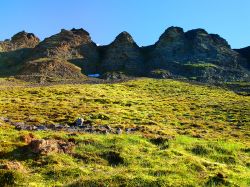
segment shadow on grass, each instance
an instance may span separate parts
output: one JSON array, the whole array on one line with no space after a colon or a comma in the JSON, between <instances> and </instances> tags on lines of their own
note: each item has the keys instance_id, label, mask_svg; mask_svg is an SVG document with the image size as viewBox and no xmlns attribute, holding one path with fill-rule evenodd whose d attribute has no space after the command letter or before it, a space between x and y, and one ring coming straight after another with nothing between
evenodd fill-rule
<instances>
[{"instance_id":1,"label":"shadow on grass","mask_svg":"<svg viewBox=\"0 0 250 187\"><path fill-rule=\"evenodd\" d=\"M28 160L30 159L35 160L39 158L39 154L35 154L32 152L31 151L28 146L20 146L18 147L13 150L9 152L0 152L0 158L3 159L13 160L22 161Z\"/></svg>"}]
</instances>

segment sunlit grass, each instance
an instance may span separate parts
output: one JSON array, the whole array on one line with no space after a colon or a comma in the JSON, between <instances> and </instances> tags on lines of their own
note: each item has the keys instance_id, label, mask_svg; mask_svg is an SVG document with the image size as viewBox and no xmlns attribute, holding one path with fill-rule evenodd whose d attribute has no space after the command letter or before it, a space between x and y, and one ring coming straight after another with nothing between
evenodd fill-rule
<instances>
[{"instance_id":1,"label":"sunlit grass","mask_svg":"<svg viewBox=\"0 0 250 187\"><path fill-rule=\"evenodd\" d=\"M14 182L23 183L27 186L53 186L65 184L72 186L117 186L121 185L134 186L199 186L228 185L249 186L250 162L249 143L250 107L250 99L246 96L241 96L229 91L220 88L197 85L170 80L141 79L123 83L115 84L81 85L59 85L42 87L14 86L5 85L1 86L0 99L0 116L6 117L14 121L24 122L31 125L36 124L43 124L60 123L65 124L73 122L77 117L82 117L96 126L107 124L113 127L140 127L139 131L134 134L125 134L119 135L77 134L74 138L76 142L76 146L72 154L52 154L34 159L21 151L24 144L19 137L30 132L15 130L7 124L0 127L0 153L1 163L15 160L21 163L26 170L26 174L15 171L8 171L0 169L0 176L11 176ZM65 139L73 138L66 132L33 132L36 138ZM224 174L225 178L221 179L217 177L218 173ZM111 154L115 159L110 159Z\"/></svg>"}]
</instances>

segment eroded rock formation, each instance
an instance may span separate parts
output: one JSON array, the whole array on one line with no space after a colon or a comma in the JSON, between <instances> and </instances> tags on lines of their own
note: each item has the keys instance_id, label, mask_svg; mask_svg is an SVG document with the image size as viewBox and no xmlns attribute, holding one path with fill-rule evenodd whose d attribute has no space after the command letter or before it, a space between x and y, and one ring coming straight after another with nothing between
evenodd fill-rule
<instances>
[{"instance_id":1,"label":"eroded rock formation","mask_svg":"<svg viewBox=\"0 0 250 187\"><path fill-rule=\"evenodd\" d=\"M103 58L101 63L103 68L102 71L106 72L110 72L121 71L125 72L128 74L136 75L140 75L144 73L143 66L143 62L144 60L139 47L135 42L130 34L126 32L121 32L116 38L110 45L108 45L104 51Z\"/></svg>"},{"instance_id":2,"label":"eroded rock formation","mask_svg":"<svg viewBox=\"0 0 250 187\"><path fill-rule=\"evenodd\" d=\"M115 40L110 45L104 46L98 46L92 41L88 32L82 29L76 29L68 30L62 29L60 33L54 35L46 39L39 43L39 39L32 33L21 32L14 35L11 39L0 43L0 75L4 76L15 75L19 75L19 77L39 77L60 78L65 78L80 79L85 76L81 74L101 74L101 77L110 77L104 75L123 75L121 76L111 76L114 77L122 77L127 75L138 76L144 76L168 78L187 78L205 82L222 81L250 81L249 49L232 50L230 46L226 40L215 34L209 34L203 29L196 29L185 32L181 27L170 27L163 33L155 44L147 47L139 47L128 32L123 32L117 36Z\"/></svg>"}]
</instances>

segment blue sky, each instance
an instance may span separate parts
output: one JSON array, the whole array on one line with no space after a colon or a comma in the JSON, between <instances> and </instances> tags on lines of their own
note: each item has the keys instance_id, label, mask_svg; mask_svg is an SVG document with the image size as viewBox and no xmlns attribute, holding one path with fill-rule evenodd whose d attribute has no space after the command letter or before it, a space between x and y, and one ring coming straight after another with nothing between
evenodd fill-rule
<instances>
[{"instance_id":1,"label":"blue sky","mask_svg":"<svg viewBox=\"0 0 250 187\"><path fill-rule=\"evenodd\" d=\"M233 48L245 47L250 45L250 0L151 0L0 0L0 40L9 38L14 34L23 30L34 33L42 39L51 35L59 32L61 28L70 29L74 27L86 29L91 35L94 42L101 44L109 44L121 31L128 31L134 38L138 45L143 46L155 43L167 27L172 26L178 26L183 27L185 31L196 28L204 28L210 33L214 33L219 34L229 42Z\"/></svg>"}]
</instances>

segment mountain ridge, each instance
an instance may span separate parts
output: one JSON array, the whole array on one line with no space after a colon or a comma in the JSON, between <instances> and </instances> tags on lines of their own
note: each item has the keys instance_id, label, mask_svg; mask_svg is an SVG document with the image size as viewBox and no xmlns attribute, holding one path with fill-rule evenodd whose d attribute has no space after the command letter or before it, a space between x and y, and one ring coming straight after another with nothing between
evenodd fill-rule
<instances>
[{"instance_id":1,"label":"mountain ridge","mask_svg":"<svg viewBox=\"0 0 250 187\"><path fill-rule=\"evenodd\" d=\"M59 66L63 69L67 69L67 65L63 66L64 62L73 64L81 68L82 74L103 74L111 72L122 73L129 76L151 76L153 72L163 72L163 70L168 72L169 77L180 77L205 82L246 81L250 81L250 71L248 51L237 50L233 50L225 39L216 34L210 34L203 29L195 29L185 32L181 27L169 27L159 38L154 45L143 47L139 47L131 35L127 32L121 32L110 45L102 46L98 46L93 42L89 33L83 29L76 29L68 30L62 29L59 33L46 38L42 41L32 33L28 33L23 31L14 35L11 39L0 42L0 75L3 76L9 75L23 77L19 75L28 76L38 72L32 72L34 68L29 69L27 64L42 59L48 59L49 62L61 62ZM63 73L55 74L52 72L45 74L40 72L39 76L44 77L56 77L60 74L60 78L64 78ZM70 77L66 76L65 78L70 78L74 79L80 76L74 76ZM155 77L162 78L166 78L160 74ZM50 71L48 66L46 72ZM56 70L60 72L60 68ZM73 70L70 74L74 74Z\"/></svg>"}]
</instances>

